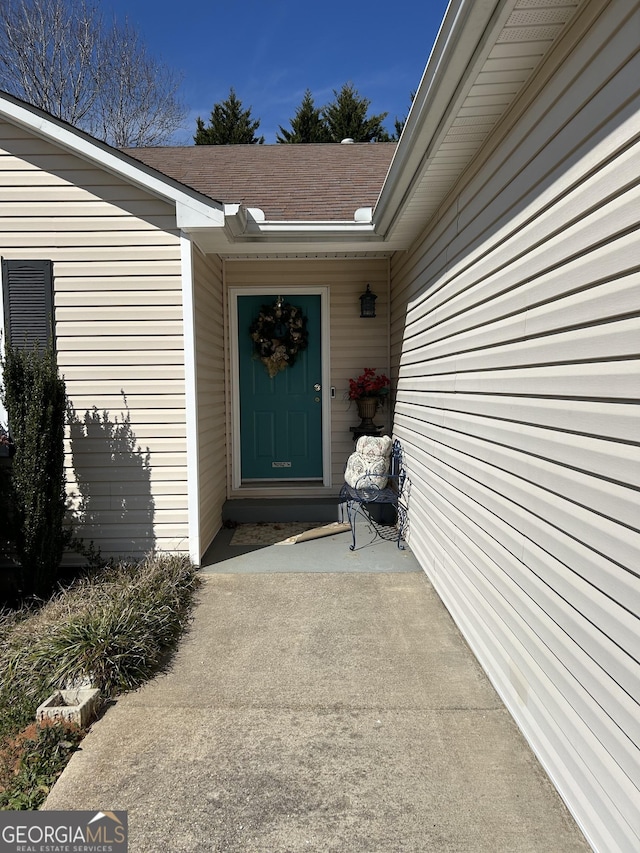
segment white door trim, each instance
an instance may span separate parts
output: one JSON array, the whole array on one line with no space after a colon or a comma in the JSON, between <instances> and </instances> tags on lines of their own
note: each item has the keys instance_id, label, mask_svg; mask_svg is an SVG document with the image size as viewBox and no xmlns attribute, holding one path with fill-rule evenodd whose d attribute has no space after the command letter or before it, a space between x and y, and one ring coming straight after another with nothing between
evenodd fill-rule
<instances>
[{"instance_id":1,"label":"white door trim","mask_svg":"<svg viewBox=\"0 0 640 853\"><path fill-rule=\"evenodd\" d=\"M238 378L239 374L239 334L237 318L238 297L243 295L282 294L319 295L321 299L321 308L322 424L323 487L331 487L331 419L330 378L329 286L286 286L276 287L272 286L229 287L229 315L231 370L231 385L232 489L237 490L242 488L240 445L240 399ZM264 489L274 488L273 483L265 484ZM250 488L255 489L257 484L253 483Z\"/></svg>"}]
</instances>

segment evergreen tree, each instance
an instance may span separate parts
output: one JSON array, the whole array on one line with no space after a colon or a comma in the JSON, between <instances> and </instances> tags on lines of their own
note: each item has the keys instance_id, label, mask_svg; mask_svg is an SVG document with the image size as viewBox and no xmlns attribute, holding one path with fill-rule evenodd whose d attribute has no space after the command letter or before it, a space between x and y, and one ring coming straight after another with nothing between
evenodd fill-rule
<instances>
[{"instance_id":1,"label":"evergreen tree","mask_svg":"<svg viewBox=\"0 0 640 853\"><path fill-rule=\"evenodd\" d=\"M309 89L307 89L303 99L295 114L294 118L290 119L291 131L279 126L280 134L275 135L278 143L322 143L330 141L327 129L320 115L320 109L315 108L313 98Z\"/></svg>"},{"instance_id":2,"label":"evergreen tree","mask_svg":"<svg viewBox=\"0 0 640 853\"><path fill-rule=\"evenodd\" d=\"M371 101L360 96L352 83L346 83L339 92L334 90L335 100L323 108L321 115L328 132L330 142L340 142L346 138L352 138L355 142L390 141L390 136L382 125L382 121L387 117L387 112L377 115L368 116L367 112Z\"/></svg>"},{"instance_id":3,"label":"evergreen tree","mask_svg":"<svg viewBox=\"0 0 640 853\"><path fill-rule=\"evenodd\" d=\"M204 121L198 116L197 121L197 130L194 140L196 145L258 144L264 143L264 136L256 137L255 134L260 124L259 120L253 121L251 117L251 107L243 111L241 102L237 97L232 86L227 100L215 104L211 113L209 126L205 126Z\"/></svg>"}]
</instances>

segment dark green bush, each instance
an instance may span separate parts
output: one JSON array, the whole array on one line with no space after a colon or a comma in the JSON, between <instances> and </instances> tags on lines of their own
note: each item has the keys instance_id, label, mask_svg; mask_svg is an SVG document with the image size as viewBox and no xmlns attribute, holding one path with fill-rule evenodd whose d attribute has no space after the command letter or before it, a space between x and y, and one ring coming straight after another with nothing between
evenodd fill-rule
<instances>
[{"instance_id":1,"label":"dark green bush","mask_svg":"<svg viewBox=\"0 0 640 853\"><path fill-rule=\"evenodd\" d=\"M8 414L11 436L15 446L8 486L6 518L10 542L13 546L20 568L20 586L22 595L46 596L53 588L57 579L65 540L63 525L66 505L64 468L64 433L66 398L64 381L59 377L54 350L51 346L45 350L16 348L7 344L2 365L4 386L2 398Z\"/></svg>"}]
</instances>

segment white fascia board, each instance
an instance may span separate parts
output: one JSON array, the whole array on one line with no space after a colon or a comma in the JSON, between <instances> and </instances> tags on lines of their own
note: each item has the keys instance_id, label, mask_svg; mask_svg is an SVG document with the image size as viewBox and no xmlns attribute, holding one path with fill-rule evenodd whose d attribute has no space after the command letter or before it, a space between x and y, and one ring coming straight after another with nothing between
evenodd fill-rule
<instances>
[{"instance_id":1,"label":"white fascia board","mask_svg":"<svg viewBox=\"0 0 640 853\"><path fill-rule=\"evenodd\" d=\"M357 240L369 240L380 243L381 238L376 235L371 222L359 222L350 220L310 221L266 221L260 215L262 211L247 209L240 205L227 204L224 208L226 223L226 232L230 241L235 243L242 242L268 241L273 239L284 240L313 240L324 241L334 239L342 241Z\"/></svg>"},{"instance_id":2,"label":"white fascia board","mask_svg":"<svg viewBox=\"0 0 640 853\"><path fill-rule=\"evenodd\" d=\"M331 220L333 221L267 221L263 223L250 224L246 232L246 236L287 235L300 235L306 238L315 233L321 236L340 236L361 239L364 235L379 240L370 223L363 223L348 221Z\"/></svg>"},{"instance_id":3,"label":"white fascia board","mask_svg":"<svg viewBox=\"0 0 640 853\"><path fill-rule=\"evenodd\" d=\"M371 241L379 244L383 239L375 233L371 220L370 209L362 209L354 214L354 220L300 221L266 221L263 210L247 208L239 204L224 204L226 224L226 232L231 242L240 243L265 242L274 240L300 242L336 240L340 242L357 241Z\"/></svg>"},{"instance_id":4,"label":"white fascia board","mask_svg":"<svg viewBox=\"0 0 640 853\"><path fill-rule=\"evenodd\" d=\"M165 178L128 155L66 124L46 115L41 111L5 95L0 95L0 115L28 130L41 136L105 170L148 191L153 194L176 204L178 216L193 227L220 227L224 225L223 205L196 192L191 193L169 178Z\"/></svg>"},{"instance_id":5,"label":"white fascia board","mask_svg":"<svg viewBox=\"0 0 640 853\"><path fill-rule=\"evenodd\" d=\"M294 251L302 244L310 251L336 250L347 247L355 249L356 245L362 251L368 248L372 250L387 248L384 238L375 234L371 226L365 229L354 227L352 222L348 227L341 229L332 223L313 223L306 227L296 227L300 223L267 223L260 229L246 233L239 238L235 238L230 241L229 248L236 251L242 246L261 246L263 251L269 248L279 251Z\"/></svg>"},{"instance_id":6,"label":"white fascia board","mask_svg":"<svg viewBox=\"0 0 640 853\"><path fill-rule=\"evenodd\" d=\"M387 234L417 178L418 173L427 163L443 124L455 105L456 95L471 72L478 49L500 22L506 20L514 7L511 0L451 0L429 58L373 214L374 228L379 235Z\"/></svg>"},{"instance_id":7,"label":"white fascia board","mask_svg":"<svg viewBox=\"0 0 640 853\"><path fill-rule=\"evenodd\" d=\"M185 198L176 198L176 215L177 227L181 230L186 232L198 229L216 227L222 227L225 222L224 213L221 206L218 208L212 207L194 198L187 197Z\"/></svg>"}]
</instances>

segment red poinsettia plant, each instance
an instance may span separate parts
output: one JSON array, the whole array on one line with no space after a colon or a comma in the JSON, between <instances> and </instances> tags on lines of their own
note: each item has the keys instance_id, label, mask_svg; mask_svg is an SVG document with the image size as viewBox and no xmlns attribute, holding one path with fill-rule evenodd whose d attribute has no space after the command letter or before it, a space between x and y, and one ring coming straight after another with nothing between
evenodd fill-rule
<instances>
[{"instance_id":1,"label":"red poinsettia plant","mask_svg":"<svg viewBox=\"0 0 640 853\"><path fill-rule=\"evenodd\" d=\"M369 368L365 368L364 373L355 379L350 379L348 396L350 400L357 400L366 397L374 397L378 398L386 396L389 392L390 380L386 375L376 373L375 369Z\"/></svg>"}]
</instances>

